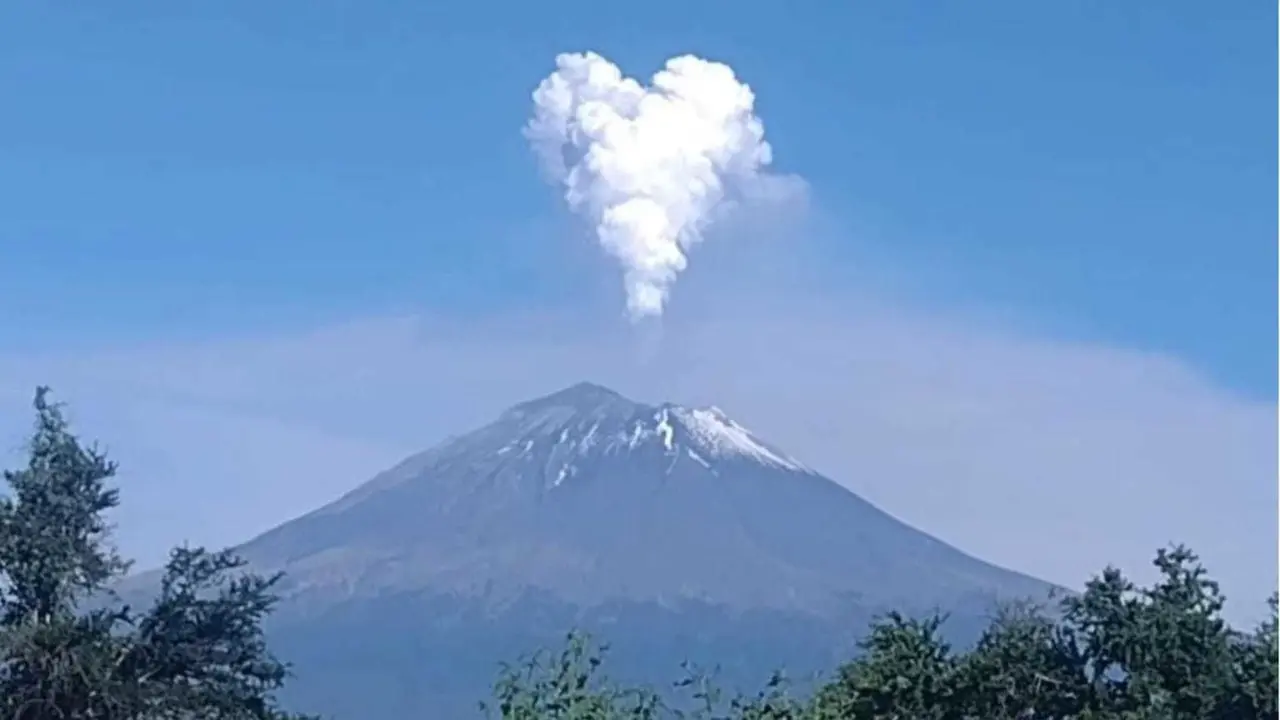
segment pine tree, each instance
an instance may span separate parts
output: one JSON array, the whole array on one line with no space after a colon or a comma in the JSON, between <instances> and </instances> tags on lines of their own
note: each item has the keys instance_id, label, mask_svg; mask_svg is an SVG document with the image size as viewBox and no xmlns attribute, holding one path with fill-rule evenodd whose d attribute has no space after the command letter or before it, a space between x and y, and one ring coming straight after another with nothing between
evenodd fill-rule
<instances>
[{"instance_id":1,"label":"pine tree","mask_svg":"<svg viewBox=\"0 0 1280 720\"><path fill-rule=\"evenodd\" d=\"M261 623L274 604L272 589L278 578L250 574L235 555L187 548L175 548L166 567L159 597L143 614L109 600L111 585L129 569L111 542L106 514L119 504L118 490L108 485L117 469L96 447L84 447L70 431L60 406L49 402L47 388L38 389L35 398L36 421L25 468L3 474L10 493L0 500L0 716L17 720L117 720L150 718L229 719L287 718L272 699L287 677L286 667L271 654L264 641Z\"/></svg>"}]
</instances>

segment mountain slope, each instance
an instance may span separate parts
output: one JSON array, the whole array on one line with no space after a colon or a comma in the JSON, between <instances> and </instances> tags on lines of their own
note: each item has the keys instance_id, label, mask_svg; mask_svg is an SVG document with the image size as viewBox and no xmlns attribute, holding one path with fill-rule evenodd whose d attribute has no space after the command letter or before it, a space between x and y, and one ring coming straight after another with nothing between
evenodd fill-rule
<instances>
[{"instance_id":1,"label":"mountain slope","mask_svg":"<svg viewBox=\"0 0 1280 720\"><path fill-rule=\"evenodd\" d=\"M599 386L584 384L512 408L492 424L410 458L332 504L257 538L241 549L255 564L289 572L289 592L340 599L422 589L501 602L535 589L584 606L616 599L670 602L685 598L739 609L768 608L830 615L852 602L881 607L953 605L969 597L1039 594L1045 588L1040 582L981 562L896 520L749 433L717 410L637 404Z\"/></svg>"},{"instance_id":2,"label":"mountain slope","mask_svg":"<svg viewBox=\"0 0 1280 720\"><path fill-rule=\"evenodd\" d=\"M339 718L471 717L501 661L556 642L572 627L594 632L614 646L614 667L629 680L660 683L677 678L681 661L721 664L724 682L757 686L778 666L800 675L829 668L853 652L854 642L873 616L887 610L948 610L953 640L972 640L997 599L1047 595L1046 583L987 564L906 525L760 439L716 409L639 404L597 385L581 384L511 408L492 423L405 460L331 504L268 532L238 548L258 570L284 570L283 601L269 628L273 645L297 670L286 699L301 709Z\"/></svg>"}]
</instances>

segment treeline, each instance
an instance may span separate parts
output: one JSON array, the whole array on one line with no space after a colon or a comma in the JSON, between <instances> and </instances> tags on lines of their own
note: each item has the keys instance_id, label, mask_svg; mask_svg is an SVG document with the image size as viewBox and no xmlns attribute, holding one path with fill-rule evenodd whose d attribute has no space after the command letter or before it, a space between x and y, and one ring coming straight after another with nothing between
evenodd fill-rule
<instances>
[{"instance_id":1,"label":"treeline","mask_svg":"<svg viewBox=\"0 0 1280 720\"><path fill-rule=\"evenodd\" d=\"M561 653L536 655L504 670L485 709L493 716L515 720L539 720L545 718L760 720L1026 720L1038 719L1119 720L1258 720L1278 718L1276 596L1270 599L1270 616L1249 634L1232 630L1219 616L1224 599L1193 553L1181 547L1157 553L1160 581L1141 589L1112 568L1090 581L1082 594L1065 597L1053 613L1031 605L1010 605L1001 610L973 648L957 652L942 639L943 616L914 619L892 613L873 624L857 655L806 697L795 697L785 676L776 673L756 695L726 697L707 674L688 668L685 678L674 684L685 702L672 704L669 693L615 685L602 674L603 650L581 635L571 635Z\"/></svg>"},{"instance_id":2,"label":"treeline","mask_svg":"<svg viewBox=\"0 0 1280 720\"><path fill-rule=\"evenodd\" d=\"M604 676L601 648L574 634L560 653L544 653L503 669L483 710L491 717L515 720L640 720L650 718L702 718L706 720L1027 720L1045 718L1092 720L1246 720L1278 717L1276 597L1267 620L1247 634L1233 630L1221 618L1223 598L1192 552L1177 547L1156 556L1160 579L1150 587L1138 588L1110 568L1049 612L1028 605L1004 608L974 648L958 652L941 639L942 618L911 619L891 614L872 626L858 655L804 697L795 696L785 677L776 674L757 695L728 697L716 688L713 678L690 667L672 692L619 686ZM232 555L179 547L171 553L156 600L145 612L103 600L129 567L112 546L106 514L120 502L117 491L108 485L117 468L96 448L82 445L41 388L35 398L36 421L25 467L3 474L9 491L0 500L0 720L116 720L173 719L280 720L303 717L280 708L275 696L288 679L288 669L267 647L261 624L273 609L276 578L252 574ZM436 720L431 708L422 708L422 717Z\"/></svg>"}]
</instances>

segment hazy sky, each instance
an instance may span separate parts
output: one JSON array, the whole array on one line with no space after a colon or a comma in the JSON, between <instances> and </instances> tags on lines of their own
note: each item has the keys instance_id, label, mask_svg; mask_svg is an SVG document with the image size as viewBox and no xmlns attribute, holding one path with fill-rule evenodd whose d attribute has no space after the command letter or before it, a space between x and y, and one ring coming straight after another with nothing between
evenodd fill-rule
<instances>
[{"instance_id":1,"label":"hazy sky","mask_svg":"<svg viewBox=\"0 0 1280 720\"><path fill-rule=\"evenodd\" d=\"M1140 573L1156 545L1183 539L1200 549L1234 595L1260 600L1276 583L1276 191L1274 6L1263 3L849 3L430 3L312 0L305 2L70 4L19 2L0 7L0 440L8 450L21 443L32 385L51 382L87 432L109 446L124 466L120 538L128 552L150 565L174 542L233 543L334 497L405 454L484 421L503 406L587 377L643 398L714 402L773 442L903 518L988 559L1071 584L1110 560ZM728 63L753 88L778 169L805 179L807 198L750 212L713 231L676 287L660 337L627 327L619 276L541 177L520 130L531 110L530 94L561 51L597 50L641 79L683 51Z\"/></svg>"}]
</instances>

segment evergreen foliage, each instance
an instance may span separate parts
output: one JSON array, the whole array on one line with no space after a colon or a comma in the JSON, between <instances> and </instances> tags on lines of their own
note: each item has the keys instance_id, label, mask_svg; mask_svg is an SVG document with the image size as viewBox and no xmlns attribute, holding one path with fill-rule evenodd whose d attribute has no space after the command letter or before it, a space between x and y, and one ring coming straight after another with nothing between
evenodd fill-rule
<instances>
[{"instance_id":1,"label":"evergreen foliage","mask_svg":"<svg viewBox=\"0 0 1280 720\"><path fill-rule=\"evenodd\" d=\"M282 720L291 716L277 708L272 695L283 685L287 668L267 650L261 623L272 607L275 580L244 572L243 562L231 554L182 547L173 550L164 572L160 595L145 613L103 599L128 567L111 544L106 514L119 504L118 491L108 486L117 468L96 448L83 446L70 432L60 407L50 402L43 387L35 395L36 427L29 443L27 467L4 474L9 491L0 501L0 719L31 720L182 718L187 719Z\"/></svg>"}]
</instances>

